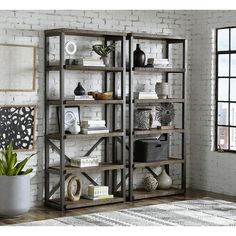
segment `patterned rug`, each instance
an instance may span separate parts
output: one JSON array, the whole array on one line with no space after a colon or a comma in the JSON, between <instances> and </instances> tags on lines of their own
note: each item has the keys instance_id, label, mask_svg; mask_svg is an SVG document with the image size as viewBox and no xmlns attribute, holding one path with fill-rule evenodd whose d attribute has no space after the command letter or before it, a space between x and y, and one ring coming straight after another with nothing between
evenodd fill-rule
<instances>
[{"instance_id":1,"label":"patterned rug","mask_svg":"<svg viewBox=\"0 0 236 236\"><path fill-rule=\"evenodd\" d=\"M203 199L180 201L168 203L148 206L108 212L90 214L78 216L65 217L47 220L37 221L29 223L17 224L23 226L75 226L236 226L236 203L220 200L209 198L203 198Z\"/></svg>"}]
</instances>

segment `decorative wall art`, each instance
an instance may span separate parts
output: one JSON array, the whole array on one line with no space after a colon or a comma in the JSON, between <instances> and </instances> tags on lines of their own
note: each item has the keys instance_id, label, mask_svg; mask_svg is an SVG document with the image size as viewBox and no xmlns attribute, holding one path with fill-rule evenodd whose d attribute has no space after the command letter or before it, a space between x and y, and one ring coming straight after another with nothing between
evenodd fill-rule
<instances>
[{"instance_id":1,"label":"decorative wall art","mask_svg":"<svg viewBox=\"0 0 236 236\"><path fill-rule=\"evenodd\" d=\"M80 125L80 107L76 106L74 107L65 107L64 110L64 129L66 133L71 133L71 127L76 125ZM60 124L60 109L61 108L57 107L58 120L58 124ZM60 128L60 125L59 126Z\"/></svg>"},{"instance_id":2,"label":"decorative wall art","mask_svg":"<svg viewBox=\"0 0 236 236\"><path fill-rule=\"evenodd\" d=\"M36 51L36 46L25 45L5 44L0 44L0 91L35 91L35 73Z\"/></svg>"},{"instance_id":3,"label":"decorative wall art","mask_svg":"<svg viewBox=\"0 0 236 236\"><path fill-rule=\"evenodd\" d=\"M13 147L15 150L20 149L32 150L34 147L34 136L35 114L35 106L17 106L11 107L5 106L0 108L0 149L5 149L10 141L14 140Z\"/></svg>"}]
</instances>

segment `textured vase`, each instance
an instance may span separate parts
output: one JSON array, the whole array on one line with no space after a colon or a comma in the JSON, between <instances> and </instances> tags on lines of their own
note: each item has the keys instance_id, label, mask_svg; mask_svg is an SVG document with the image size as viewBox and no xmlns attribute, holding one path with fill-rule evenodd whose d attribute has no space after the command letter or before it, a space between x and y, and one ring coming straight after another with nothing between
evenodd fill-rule
<instances>
[{"instance_id":1,"label":"textured vase","mask_svg":"<svg viewBox=\"0 0 236 236\"><path fill-rule=\"evenodd\" d=\"M150 129L152 125L153 117L152 119L151 109L137 109L134 114L134 125L136 129L142 129L147 130L145 129Z\"/></svg>"},{"instance_id":2,"label":"textured vase","mask_svg":"<svg viewBox=\"0 0 236 236\"><path fill-rule=\"evenodd\" d=\"M170 176L168 175L167 174L165 169L163 169L161 174L159 175L157 179L158 183L158 188L161 189L168 189L170 188L172 184L172 180Z\"/></svg>"},{"instance_id":3,"label":"textured vase","mask_svg":"<svg viewBox=\"0 0 236 236\"><path fill-rule=\"evenodd\" d=\"M140 45L138 43L136 46L136 50L134 52L134 67L144 67L146 58L145 53L140 49Z\"/></svg>"},{"instance_id":4,"label":"textured vase","mask_svg":"<svg viewBox=\"0 0 236 236\"><path fill-rule=\"evenodd\" d=\"M9 176L0 176L0 216L11 217L18 216L23 214L29 211L31 203L30 196L30 175L28 174L29 175Z\"/></svg>"},{"instance_id":5,"label":"textured vase","mask_svg":"<svg viewBox=\"0 0 236 236\"><path fill-rule=\"evenodd\" d=\"M77 96L85 95L85 90L82 86L80 82L79 82L77 86L74 91L74 94Z\"/></svg>"},{"instance_id":6,"label":"textured vase","mask_svg":"<svg viewBox=\"0 0 236 236\"><path fill-rule=\"evenodd\" d=\"M158 185L158 181L153 176L149 175L145 177L143 182L144 186L144 189L149 192L151 192L155 190L156 190L156 189Z\"/></svg>"}]
</instances>

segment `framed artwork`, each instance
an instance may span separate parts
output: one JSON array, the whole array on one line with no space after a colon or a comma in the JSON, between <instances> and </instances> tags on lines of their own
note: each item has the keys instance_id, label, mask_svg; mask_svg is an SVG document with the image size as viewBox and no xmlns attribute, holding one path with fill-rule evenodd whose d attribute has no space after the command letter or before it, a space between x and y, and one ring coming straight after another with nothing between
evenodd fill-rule
<instances>
[{"instance_id":1,"label":"framed artwork","mask_svg":"<svg viewBox=\"0 0 236 236\"><path fill-rule=\"evenodd\" d=\"M8 144L13 140L13 146L14 150L30 150L34 149L34 137L35 131L34 133L35 119L35 106L4 106L0 108L0 149L6 149Z\"/></svg>"},{"instance_id":2,"label":"framed artwork","mask_svg":"<svg viewBox=\"0 0 236 236\"><path fill-rule=\"evenodd\" d=\"M68 107L65 107L64 110L65 110L64 113L64 128L65 132L69 133L69 127L75 123L75 122L80 124L80 107L78 106L72 106ZM60 107L57 107L58 121L59 129L60 131Z\"/></svg>"},{"instance_id":3,"label":"framed artwork","mask_svg":"<svg viewBox=\"0 0 236 236\"><path fill-rule=\"evenodd\" d=\"M34 46L26 45L4 44L0 44L0 91L35 91L35 79L36 47Z\"/></svg>"}]
</instances>

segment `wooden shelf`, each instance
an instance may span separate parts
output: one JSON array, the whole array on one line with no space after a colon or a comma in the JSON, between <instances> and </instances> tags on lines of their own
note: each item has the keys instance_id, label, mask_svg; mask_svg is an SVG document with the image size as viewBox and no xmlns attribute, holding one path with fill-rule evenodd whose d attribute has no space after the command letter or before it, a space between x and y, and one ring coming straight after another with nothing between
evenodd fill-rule
<instances>
[{"instance_id":1,"label":"wooden shelf","mask_svg":"<svg viewBox=\"0 0 236 236\"><path fill-rule=\"evenodd\" d=\"M78 167L66 166L65 169L65 174L69 173L84 172L96 172L108 170L116 170L124 168L124 166L120 164L104 163L100 163L99 166L87 167ZM60 171L60 167L58 166L54 166L49 168L49 172L55 172L55 173Z\"/></svg>"},{"instance_id":2,"label":"wooden shelf","mask_svg":"<svg viewBox=\"0 0 236 236\"><path fill-rule=\"evenodd\" d=\"M169 158L168 160L164 160L153 162L134 162L133 165L135 168L151 167L153 166L154 167L165 165L175 164L179 164L184 163L184 160L183 159Z\"/></svg>"},{"instance_id":3,"label":"wooden shelf","mask_svg":"<svg viewBox=\"0 0 236 236\"><path fill-rule=\"evenodd\" d=\"M85 139L92 138L109 137L117 137L125 135L123 134L125 133L121 132L116 131L116 132L105 133L91 134L65 134L63 138L66 139ZM50 139L60 140L58 139L60 139L60 135L59 133L55 133L53 134L49 134L46 136Z\"/></svg>"},{"instance_id":4,"label":"wooden shelf","mask_svg":"<svg viewBox=\"0 0 236 236\"><path fill-rule=\"evenodd\" d=\"M70 209L86 207L99 205L110 204L115 203L124 202L124 198L119 197L116 197L109 199L95 200L91 200L82 198L78 201L74 202L67 200L65 202L65 209ZM59 205L60 201L59 199L53 199L48 201L51 202L55 204Z\"/></svg>"},{"instance_id":5,"label":"wooden shelf","mask_svg":"<svg viewBox=\"0 0 236 236\"><path fill-rule=\"evenodd\" d=\"M92 30L76 29L58 28L57 29L53 29L45 30L45 35L48 36L58 36L61 34L59 33L64 33L66 35L84 36L93 37L100 37L111 36L118 37L116 36L122 37L120 36L125 36L128 34L123 32L119 32L101 31Z\"/></svg>"},{"instance_id":6,"label":"wooden shelf","mask_svg":"<svg viewBox=\"0 0 236 236\"><path fill-rule=\"evenodd\" d=\"M172 73L184 73L185 71L185 69L183 68L161 68L145 67L135 67L134 66L133 71L138 72L148 72L152 73L150 72L159 73L167 72Z\"/></svg>"},{"instance_id":7,"label":"wooden shelf","mask_svg":"<svg viewBox=\"0 0 236 236\"><path fill-rule=\"evenodd\" d=\"M184 99L174 98L170 98L166 99L134 99L134 104L137 105L154 105L160 103L184 103L185 100Z\"/></svg>"},{"instance_id":8,"label":"wooden shelf","mask_svg":"<svg viewBox=\"0 0 236 236\"><path fill-rule=\"evenodd\" d=\"M171 42L174 43L179 43L184 42L184 39L180 37L173 36L167 35L150 34L142 33L128 33L128 37L133 37L134 39L138 39L155 40L165 40L171 43Z\"/></svg>"},{"instance_id":9,"label":"wooden shelf","mask_svg":"<svg viewBox=\"0 0 236 236\"><path fill-rule=\"evenodd\" d=\"M167 190L156 190L152 192L148 192L144 189L137 189L133 190L133 200L136 200L150 198L158 197L167 196L178 194L183 194L185 191L181 189L171 188Z\"/></svg>"},{"instance_id":10,"label":"wooden shelf","mask_svg":"<svg viewBox=\"0 0 236 236\"><path fill-rule=\"evenodd\" d=\"M65 70L69 70L86 71L98 71L115 72L121 72L125 69L122 67L117 67L95 66L89 66L73 65L64 65L63 69L64 68ZM60 71L60 66L58 65L54 65L52 66L48 66L46 67L47 71Z\"/></svg>"},{"instance_id":11,"label":"wooden shelf","mask_svg":"<svg viewBox=\"0 0 236 236\"><path fill-rule=\"evenodd\" d=\"M174 128L176 129L158 129L142 130L134 130L134 135L148 135L159 134L180 133L184 133L184 129Z\"/></svg>"},{"instance_id":12,"label":"wooden shelf","mask_svg":"<svg viewBox=\"0 0 236 236\"><path fill-rule=\"evenodd\" d=\"M63 101L63 104L68 105L90 105L107 104L123 104L124 102L124 101L120 99L116 100L79 100L67 99ZM48 104L53 105L58 105L59 107L60 103L60 100L58 99L49 99L48 102Z\"/></svg>"}]
</instances>

